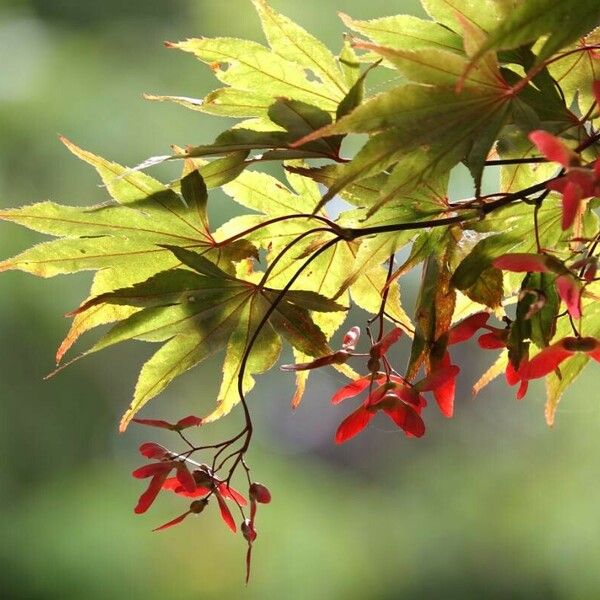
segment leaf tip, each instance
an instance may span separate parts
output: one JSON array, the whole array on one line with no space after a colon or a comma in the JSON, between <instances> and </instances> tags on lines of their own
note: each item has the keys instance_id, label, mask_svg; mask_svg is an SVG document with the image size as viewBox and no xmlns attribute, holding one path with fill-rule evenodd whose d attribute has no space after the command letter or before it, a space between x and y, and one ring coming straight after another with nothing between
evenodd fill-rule
<instances>
[{"instance_id":1,"label":"leaf tip","mask_svg":"<svg viewBox=\"0 0 600 600\"><path fill-rule=\"evenodd\" d=\"M126 430L133 416L133 412L132 414L131 411L127 411L123 416L120 421L119 423L118 430L119 433L124 433Z\"/></svg>"},{"instance_id":2,"label":"leaf tip","mask_svg":"<svg viewBox=\"0 0 600 600\"><path fill-rule=\"evenodd\" d=\"M349 27L351 27L351 23L353 22L353 19L347 14L342 11L338 11L337 14L340 19L343 23L345 25Z\"/></svg>"},{"instance_id":3,"label":"leaf tip","mask_svg":"<svg viewBox=\"0 0 600 600\"><path fill-rule=\"evenodd\" d=\"M66 146L69 150L71 150L77 146L65 136L61 134L58 134L58 138L60 142Z\"/></svg>"}]
</instances>

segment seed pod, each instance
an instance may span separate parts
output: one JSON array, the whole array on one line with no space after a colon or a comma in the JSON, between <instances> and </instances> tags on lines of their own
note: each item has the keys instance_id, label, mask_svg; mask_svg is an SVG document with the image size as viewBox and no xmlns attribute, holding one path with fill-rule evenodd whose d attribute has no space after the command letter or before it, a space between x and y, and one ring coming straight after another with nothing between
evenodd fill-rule
<instances>
[{"instance_id":1,"label":"seed pod","mask_svg":"<svg viewBox=\"0 0 600 600\"><path fill-rule=\"evenodd\" d=\"M259 503L267 504L271 502L271 494L267 487L259 483L254 482L250 485L249 492L249 496L251 500L254 500Z\"/></svg>"},{"instance_id":2,"label":"seed pod","mask_svg":"<svg viewBox=\"0 0 600 600\"><path fill-rule=\"evenodd\" d=\"M257 533L251 520L247 518L241 523L240 528L245 539L250 543L254 542L257 536Z\"/></svg>"},{"instance_id":3,"label":"seed pod","mask_svg":"<svg viewBox=\"0 0 600 600\"><path fill-rule=\"evenodd\" d=\"M201 498L203 499L193 501L190 505L190 512L196 514L198 514L202 512L207 505L209 500L205 498Z\"/></svg>"},{"instance_id":4,"label":"seed pod","mask_svg":"<svg viewBox=\"0 0 600 600\"><path fill-rule=\"evenodd\" d=\"M354 326L346 333L343 339L342 346L343 350L351 351L355 350L361 331L358 326Z\"/></svg>"},{"instance_id":5,"label":"seed pod","mask_svg":"<svg viewBox=\"0 0 600 600\"><path fill-rule=\"evenodd\" d=\"M202 487L206 487L210 488L214 482L214 480L212 476L204 470L200 469L195 469L193 472L193 477L195 482L197 486Z\"/></svg>"}]
</instances>

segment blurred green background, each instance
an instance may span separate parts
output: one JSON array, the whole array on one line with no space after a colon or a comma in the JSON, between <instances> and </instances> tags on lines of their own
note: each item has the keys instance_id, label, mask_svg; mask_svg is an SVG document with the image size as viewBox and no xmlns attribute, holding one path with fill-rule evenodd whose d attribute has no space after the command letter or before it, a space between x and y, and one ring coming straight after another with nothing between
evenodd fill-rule
<instances>
[{"instance_id":1,"label":"blurred green background","mask_svg":"<svg viewBox=\"0 0 600 600\"><path fill-rule=\"evenodd\" d=\"M142 485L128 474L142 462L135 448L142 440L157 437L134 427L120 437L115 426L129 399L140 362L152 352L152 346L133 343L84 361L45 383L41 378L53 368L53 353L69 326L61 315L78 304L91 280L90 274L44 281L19 273L3 273L0 286L0 597L10 599L286 599L499 598L600 599L600 435L597 375L590 367L561 405L553 431L543 424L543 388L535 386L521 404L501 382L473 399L469 387L493 359L470 345L455 357L463 367L455 420L447 421L428 410L428 435L420 441L406 439L383 420L344 447L334 447L331 434L350 407L331 407L326 400L342 380L332 373L316 373L300 410L289 411L290 379L276 373L262 377L251 399L256 416L256 442L250 457L257 478L270 485L275 500L259 514L252 583L243 587L244 541L227 532L212 508L202 517L158 535L149 530L182 511L185 505L170 496L159 500L147 516L134 517L132 510ZM90 206L107 198L92 169L71 156L56 139L59 132L95 152L128 165L169 150L167 145L209 142L226 123L180 107L143 101L142 92L202 96L215 85L207 68L189 56L164 49L162 41L200 35L229 35L262 40L259 25L248 0L0 0L0 208L49 199ZM301 23L338 50L343 30L335 12L341 10L361 19L403 12L421 14L417 3L406 0L272 0L273 6ZM172 386L145 414L173 417L207 412L217 389L215 360L196 369ZM6 258L41 238L7 223L0 228L0 256ZM210 206L217 224L233 211L231 200L215 193ZM216 428L215 437L237 429L241 417L238 410ZM408 306L415 290L412 279L403 290ZM468 190L468 181L456 178L457 187Z\"/></svg>"}]
</instances>

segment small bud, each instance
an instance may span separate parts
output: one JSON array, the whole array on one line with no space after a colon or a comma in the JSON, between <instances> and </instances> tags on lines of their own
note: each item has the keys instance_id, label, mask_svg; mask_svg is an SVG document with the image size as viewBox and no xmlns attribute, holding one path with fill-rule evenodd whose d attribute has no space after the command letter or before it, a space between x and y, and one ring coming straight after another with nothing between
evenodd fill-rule
<instances>
[{"instance_id":1,"label":"small bud","mask_svg":"<svg viewBox=\"0 0 600 600\"><path fill-rule=\"evenodd\" d=\"M206 487L210 488L213 483L213 479L210 474L205 471L201 469L195 469L192 474L195 482L197 486L202 487Z\"/></svg>"},{"instance_id":2,"label":"small bud","mask_svg":"<svg viewBox=\"0 0 600 600\"><path fill-rule=\"evenodd\" d=\"M249 495L250 499L263 504L267 504L271 502L271 494L267 487L259 483L254 482L250 486L249 491Z\"/></svg>"},{"instance_id":3,"label":"small bud","mask_svg":"<svg viewBox=\"0 0 600 600\"><path fill-rule=\"evenodd\" d=\"M343 350L348 350L352 351L355 350L361 331L358 326L354 326L346 333L343 339L342 346Z\"/></svg>"},{"instance_id":4,"label":"small bud","mask_svg":"<svg viewBox=\"0 0 600 600\"><path fill-rule=\"evenodd\" d=\"M208 503L208 499L206 498L201 498L203 499L193 501L190 505L190 512L196 514L198 514L202 512L207 505Z\"/></svg>"},{"instance_id":5,"label":"small bud","mask_svg":"<svg viewBox=\"0 0 600 600\"><path fill-rule=\"evenodd\" d=\"M370 372L377 372L380 370L381 364L379 358L375 357L370 357L367 363L367 367Z\"/></svg>"}]
</instances>

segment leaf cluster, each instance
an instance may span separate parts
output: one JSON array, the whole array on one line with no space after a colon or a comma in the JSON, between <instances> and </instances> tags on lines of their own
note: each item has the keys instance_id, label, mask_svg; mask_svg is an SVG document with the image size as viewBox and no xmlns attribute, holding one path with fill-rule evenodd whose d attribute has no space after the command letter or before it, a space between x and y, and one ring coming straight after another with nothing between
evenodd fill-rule
<instances>
[{"instance_id":1,"label":"leaf cluster","mask_svg":"<svg viewBox=\"0 0 600 600\"><path fill-rule=\"evenodd\" d=\"M131 170L63 140L69 151L96 169L110 198L103 205L75 207L49 202L0 211L0 218L54 237L0 263L0 270L18 269L44 278L87 270L95 272L89 296L71 315L74 321L56 355L59 363L81 335L100 325L112 326L83 356L131 339L162 344L141 370L132 402L120 425L123 430L139 410L178 376L214 353L223 354L223 377L215 408L204 419L205 423L227 414L254 386L254 377L277 364L284 341L292 347L297 363L333 354L329 341L347 319L349 307L359 306L381 321L403 329L413 341L405 375L410 382L423 368L427 375L444 363L450 330L457 321L483 310L496 315L506 326L506 349L476 389L504 370L509 360L513 368L568 334L600 337L597 279L583 273L597 258L600 237L595 199L584 198L572 227L561 228L564 198L548 184L566 173L542 153L528 135L540 129L554 134L576 153L579 169L590 169L598 158L597 99L593 92L600 49L596 27L600 21L600 5L595 0L484 0L421 0L431 19L399 15L366 21L341 15L349 32L337 53L262 0L253 0L268 44L225 37L189 39L166 46L189 53L211 69L220 86L204 98L146 95L150 100L176 103L188 109L237 120L211 143L205 140L147 160ZM556 273L506 273L493 264L498 257L515 254L549 254L580 281L582 316L576 324L555 292ZM552 419L562 391L573 381L590 357L576 353L548 378L548 420ZM215 188L221 188L244 210L215 231L208 222L207 205ZM403 309L400 290L405 273L422 268L419 296L412 319ZM472 176L473 196L452 202L448 190L451 171L462 163ZM180 161L182 170L180 179L164 184L144 171L162 161ZM386 90L371 95L365 88L373 69L392 72ZM361 134L365 142L354 156L344 156L343 140ZM309 372L297 371L293 405L299 404ZM281 164L281 178L265 173L265 163ZM332 365L354 379L357 374L346 363ZM497 179L495 192L483 194L483 182ZM395 257L404 248L408 257L401 264Z\"/></svg>"}]
</instances>

